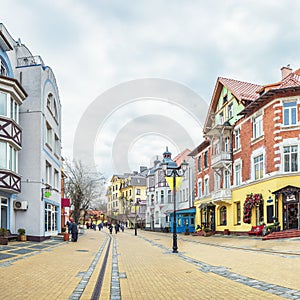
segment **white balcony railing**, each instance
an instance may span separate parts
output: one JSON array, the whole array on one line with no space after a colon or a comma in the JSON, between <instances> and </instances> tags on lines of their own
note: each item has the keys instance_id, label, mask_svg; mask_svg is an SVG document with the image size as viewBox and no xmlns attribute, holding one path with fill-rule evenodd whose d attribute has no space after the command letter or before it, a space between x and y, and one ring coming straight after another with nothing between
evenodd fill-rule
<instances>
[{"instance_id":1,"label":"white balcony railing","mask_svg":"<svg viewBox=\"0 0 300 300\"><path fill-rule=\"evenodd\" d=\"M230 152L224 152L224 151L217 154L213 155L212 156L212 166L214 166L220 164L227 163L232 161L232 157Z\"/></svg>"},{"instance_id":2,"label":"white balcony railing","mask_svg":"<svg viewBox=\"0 0 300 300\"><path fill-rule=\"evenodd\" d=\"M219 201L226 200L224 201L228 200L227 201L232 199L232 194L231 189L220 189L214 192L212 192L212 201Z\"/></svg>"}]
</instances>

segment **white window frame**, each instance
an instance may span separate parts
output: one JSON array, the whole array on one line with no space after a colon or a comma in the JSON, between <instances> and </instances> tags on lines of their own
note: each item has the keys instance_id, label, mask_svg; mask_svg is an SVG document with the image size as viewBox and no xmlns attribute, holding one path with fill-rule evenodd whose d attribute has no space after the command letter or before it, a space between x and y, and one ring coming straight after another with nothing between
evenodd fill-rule
<instances>
[{"instance_id":1,"label":"white window frame","mask_svg":"<svg viewBox=\"0 0 300 300\"><path fill-rule=\"evenodd\" d=\"M203 196L202 191L202 179L199 179L198 182L198 187L197 185L198 191L198 198L201 198Z\"/></svg>"},{"instance_id":2,"label":"white window frame","mask_svg":"<svg viewBox=\"0 0 300 300\"><path fill-rule=\"evenodd\" d=\"M230 183L230 179L231 175L229 171L228 170L224 170L224 187L225 189L229 189L231 185Z\"/></svg>"},{"instance_id":3,"label":"white window frame","mask_svg":"<svg viewBox=\"0 0 300 300\"><path fill-rule=\"evenodd\" d=\"M298 144L295 144L291 145L283 145L282 153L283 159L282 158L283 163L282 167L283 171L283 173L287 173L298 172L299 170L299 146ZM296 155L296 158L294 164L296 164L297 169L292 170L294 158L292 157ZM285 169L286 164L286 160L288 160L288 170ZM289 152L285 152L285 148L289 148L291 150ZM295 148L294 151L292 148ZM293 150L292 152L291 149Z\"/></svg>"},{"instance_id":4,"label":"white window frame","mask_svg":"<svg viewBox=\"0 0 300 300\"><path fill-rule=\"evenodd\" d=\"M295 99L292 101L284 101L283 104L283 126L294 126L298 124L297 107L297 100Z\"/></svg>"},{"instance_id":5,"label":"white window frame","mask_svg":"<svg viewBox=\"0 0 300 300\"><path fill-rule=\"evenodd\" d=\"M228 119L232 118L233 116L233 103L229 103L231 104L228 104Z\"/></svg>"},{"instance_id":6,"label":"white window frame","mask_svg":"<svg viewBox=\"0 0 300 300\"><path fill-rule=\"evenodd\" d=\"M235 130L235 148L236 150L241 148L240 135L240 128L239 128Z\"/></svg>"},{"instance_id":7,"label":"white window frame","mask_svg":"<svg viewBox=\"0 0 300 300\"><path fill-rule=\"evenodd\" d=\"M253 168L253 179L255 180L259 180L263 178L264 176L265 171L264 164L264 155L265 154L261 153L260 154L253 156L252 162ZM263 158L257 162L254 161L258 158L261 157ZM257 176L256 178L256 174L259 174L258 178Z\"/></svg>"},{"instance_id":8,"label":"white window frame","mask_svg":"<svg viewBox=\"0 0 300 300\"><path fill-rule=\"evenodd\" d=\"M261 115L263 114L259 115L254 118L253 119L253 139L256 139L262 136L263 136L263 115Z\"/></svg>"},{"instance_id":9,"label":"white window frame","mask_svg":"<svg viewBox=\"0 0 300 300\"><path fill-rule=\"evenodd\" d=\"M204 179L204 196L207 196L209 193L209 178L207 177L205 178Z\"/></svg>"},{"instance_id":10,"label":"white window frame","mask_svg":"<svg viewBox=\"0 0 300 300\"><path fill-rule=\"evenodd\" d=\"M242 166L241 162L236 162L238 163L234 164L234 182L235 186L240 186L242 181L242 176L241 178L242 170Z\"/></svg>"}]
</instances>

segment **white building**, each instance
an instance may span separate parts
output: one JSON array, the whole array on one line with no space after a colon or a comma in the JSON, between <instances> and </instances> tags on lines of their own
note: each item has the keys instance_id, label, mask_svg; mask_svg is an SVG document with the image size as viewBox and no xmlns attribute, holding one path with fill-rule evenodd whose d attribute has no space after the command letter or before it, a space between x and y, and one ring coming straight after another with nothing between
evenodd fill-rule
<instances>
[{"instance_id":1,"label":"white building","mask_svg":"<svg viewBox=\"0 0 300 300\"><path fill-rule=\"evenodd\" d=\"M18 172L21 176L21 186L20 193L13 193L9 198L7 227L14 233L20 228L25 228L28 239L35 240L42 240L60 232L61 188L61 106L55 77L51 68L45 65L40 56L34 56L21 41L15 41L8 33L3 25L0 26L3 38L10 46L6 53L7 64L11 66L11 75L22 85L28 96L20 108L19 113L19 123L22 129L22 148L19 152Z\"/></svg>"},{"instance_id":2,"label":"white building","mask_svg":"<svg viewBox=\"0 0 300 300\"><path fill-rule=\"evenodd\" d=\"M147 177L147 200L146 223L146 230L159 231L170 230L170 225L171 223L170 216L174 211L173 194L165 179L164 173L160 164L167 158L171 158L171 154L167 149L163 154L163 161L156 159L152 168L150 168ZM194 163L192 158L188 156L191 150L185 150L175 157L174 161L179 165L185 160L189 165L183 177L182 182L176 194L176 211L191 208L194 204Z\"/></svg>"}]
</instances>

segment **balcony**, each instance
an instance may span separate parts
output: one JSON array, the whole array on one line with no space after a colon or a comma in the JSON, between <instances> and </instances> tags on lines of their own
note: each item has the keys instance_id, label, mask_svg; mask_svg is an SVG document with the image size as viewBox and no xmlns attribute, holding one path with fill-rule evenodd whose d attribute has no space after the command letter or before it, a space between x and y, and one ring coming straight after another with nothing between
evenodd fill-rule
<instances>
[{"instance_id":1,"label":"balcony","mask_svg":"<svg viewBox=\"0 0 300 300\"><path fill-rule=\"evenodd\" d=\"M214 204L217 204L217 202L230 202L232 199L232 194L231 189L219 189L219 190L212 192L212 200Z\"/></svg>"},{"instance_id":2,"label":"balcony","mask_svg":"<svg viewBox=\"0 0 300 300\"><path fill-rule=\"evenodd\" d=\"M217 154L213 155L212 156L211 160L212 168L221 168L230 163L232 163L232 157L231 152L227 152L223 151Z\"/></svg>"},{"instance_id":3,"label":"balcony","mask_svg":"<svg viewBox=\"0 0 300 300\"><path fill-rule=\"evenodd\" d=\"M44 63L41 57L39 56L27 56L29 57L24 57L18 58L17 67L37 66L38 65L44 66Z\"/></svg>"},{"instance_id":4,"label":"balcony","mask_svg":"<svg viewBox=\"0 0 300 300\"><path fill-rule=\"evenodd\" d=\"M9 170L2 170L4 169L0 170L0 189L3 190L4 190L10 193L20 193L21 191L21 177L17 174Z\"/></svg>"},{"instance_id":5,"label":"balcony","mask_svg":"<svg viewBox=\"0 0 300 300\"><path fill-rule=\"evenodd\" d=\"M21 146L21 132L22 134L21 128L16 122L11 119L10 119L0 116L0 138L13 142L20 150Z\"/></svg>"}]
</instances>

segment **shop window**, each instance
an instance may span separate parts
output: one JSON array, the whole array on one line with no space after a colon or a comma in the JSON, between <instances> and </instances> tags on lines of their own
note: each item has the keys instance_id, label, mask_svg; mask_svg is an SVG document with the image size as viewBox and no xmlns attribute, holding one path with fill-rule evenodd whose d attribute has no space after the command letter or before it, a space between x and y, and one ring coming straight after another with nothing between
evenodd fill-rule
<instances>
[{"instance_id":1,"label":"shop window","mask_svg":"<svg viewBox=\"0 0 300 300\"><path fill-rule=\"evenodd\" d=\"M220 209L220 223L221 227L223 224L223 226L227 225L227 210L225 206L222 206Z\"/></svg>"}]
</instances>

